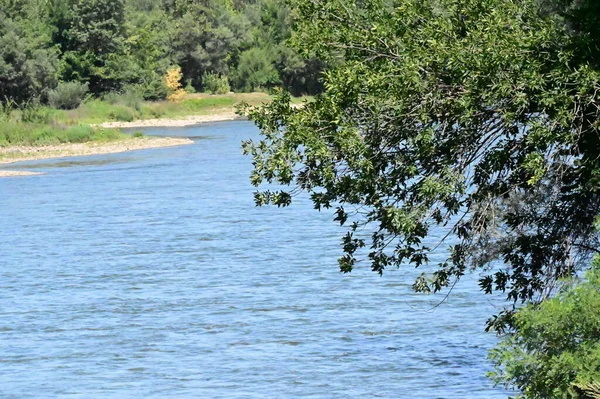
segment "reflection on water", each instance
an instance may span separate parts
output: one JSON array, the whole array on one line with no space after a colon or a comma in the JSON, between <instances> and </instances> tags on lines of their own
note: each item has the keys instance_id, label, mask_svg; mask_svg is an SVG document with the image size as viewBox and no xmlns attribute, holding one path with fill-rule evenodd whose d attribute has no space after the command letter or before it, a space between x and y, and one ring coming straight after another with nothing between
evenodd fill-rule
<instances>
[{"instance_id":1,"label":"reflection on water","mask_svg":"<svg viewBox=\"0 0 600 399\"><path fill-rule=\"evenodd\" d=\"M432 309L443 297L414 295L410 286L421 269L390 270L381 278L364 268L345 276L337 272L340 232L327 213L316 213L304 196L290 209L255 208L248 179L251 161L241 155L240 141L258 136L256 130L249 122L233 122L217 125L161 130L162 135L212 136L219 140L199 140L193 145L102 156L21 164L49 172L46 176L0 180L0 391L3 398L48 398L74 396L84 398L394 398L505 399L507 393L493 387L483 374L490 367L484 356L496 338L483 332L485 320L498 308L478 291L475 275L466 277L442 306ZM446 256L441 252L431 257L432 265Z\"/></svg>"}]
</instances>

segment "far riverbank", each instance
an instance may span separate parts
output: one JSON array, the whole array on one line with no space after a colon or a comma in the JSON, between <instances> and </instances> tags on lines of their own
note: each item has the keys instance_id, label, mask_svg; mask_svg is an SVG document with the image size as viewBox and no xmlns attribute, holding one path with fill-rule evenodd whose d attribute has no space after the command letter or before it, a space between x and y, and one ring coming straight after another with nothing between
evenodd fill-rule
<instances>
[{"instance_id":1,"label":"far riverbank","mask_svg":"<svg viewBox=\"0 0 600 399\"><path fill-rule=\"evenodd\" d=\"M271 96L265 93L230 93L222 95L190 94L177 103L165 101L132 101L126 96L115 96L109 101L102 99L95 99L85 102L75 109L66 111L54 109L47 106L35 106L12 110L8 107L0 117L0 164L43 159L103 154L172 146L190 144L191 140L176 138L134 137L121 133L118 129L131 128L170 127L180 127L212 122L229 121L243 118L236 113L238 105L243 103L254 106L265 104L272 100ZM0 177L32 175L31 172L0 170ZM292 106L301 107L303 102L311 97L292 98Z\"/></svg>"},{"instance_id":2,"label":"far riverbank","mask_svg":"<svg viewBox=\"0 0 600 399\"><path fill-rule=\"evenodd\" d=\"M203 123L231 121L231 120L244 119L231 110L222 110L212 114L204 115L193 115L185 117L173 118L142 119L129 122L117 121L100 123L96 126L103 128L133 128L156 127L184 127Z\"/></svg>"}]
</instances>

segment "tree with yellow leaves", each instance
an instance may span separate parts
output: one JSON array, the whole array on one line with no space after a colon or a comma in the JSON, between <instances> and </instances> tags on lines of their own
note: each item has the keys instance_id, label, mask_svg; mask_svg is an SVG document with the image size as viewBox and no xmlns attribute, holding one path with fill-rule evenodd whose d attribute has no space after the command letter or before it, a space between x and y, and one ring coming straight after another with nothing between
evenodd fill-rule
<instances>
[{"instance_id":1,"label":"tree with yellow leaves","mask_svg":"<svg viewBox=\"0 0 600 399\"><path fill-rule=\"evenodd\" d=\"M181 68L176 65L168 70L166 75L164 79L166 86L169 92L167 99L172 102L179 102L182 100L186 93L181 84L182 75Z\"/></svg>"}]
</instances>

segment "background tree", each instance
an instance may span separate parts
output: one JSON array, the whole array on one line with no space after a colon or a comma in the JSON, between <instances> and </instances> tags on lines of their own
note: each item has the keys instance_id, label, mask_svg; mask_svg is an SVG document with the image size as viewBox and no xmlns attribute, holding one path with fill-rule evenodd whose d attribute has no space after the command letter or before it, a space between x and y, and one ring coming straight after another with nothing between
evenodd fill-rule
<instances>
[{"instance_id":1,"label":"background tree","mask_svg":"<svg viewBox=\"0 0 600 399\"><path fill-rule=\"evenodd\" d=\"M0 0L0 102L11 100L20 104L39 99L44 99L49 89L55 87L57 81L58 53L51 42L51 29L43 18L42 6L34 2L21 2Z\"/></svg>"},{"instance_id":2,"label":"background tree","mask_svg":"<svg viewBox=\"0 0 600 399\"><path fill-rule=\"evenodd\" d=\"M125 5L123 0L93 0L89 1L77 0L70 0L55 7L55 11L61 14L55 16L58 26L63 27L64 31L58 33L58 37L62 38L62 43L63 79L67 81L76 80L89 83L90 91L96 94L120 88L123 83L131 80L132 60L127 54L125 44Z\"/></svg>"},{"instance_id":3,"label":"background tree","mask_svg":"<svg viewBox=\"0 0 600 399\"><path fill-rule=\"evenodd\" d=\"M46 102L47 93L55 88L58 81L87 84L94 97L112 92L137 91L147 99L162 99L168 94L162 80L170 65L182 66L183 80L198 90L203 89L202 76L218 75L227 80L233 90L268 90L282 86L297 94L313 94L320 90L319 79L322 64L309 56L302 56L288 45L295 11L282 0L225 1L211 0L115 0L0 0L2 15L1 27L2 57L1 96L20 102L31 101L34 97Z\"/></svg>"},{"instance_id":4,"label":"background tree","mask_svg":"<svg viewBox=\"0 0 600 399\"><path fill-rule=\"evenodd\" d=\"M597 48L600 44L600 25L598 24L600 16L600 3L595 0L540 0L541 7L543 12L559 18L565 23L569 30L570 34L579 36L582 45L592 49ZM590 55L597 67L600 60L600 56L595 52L590 52L586 49L583 55L590 60Z\"/></svg>"}]
</instances>

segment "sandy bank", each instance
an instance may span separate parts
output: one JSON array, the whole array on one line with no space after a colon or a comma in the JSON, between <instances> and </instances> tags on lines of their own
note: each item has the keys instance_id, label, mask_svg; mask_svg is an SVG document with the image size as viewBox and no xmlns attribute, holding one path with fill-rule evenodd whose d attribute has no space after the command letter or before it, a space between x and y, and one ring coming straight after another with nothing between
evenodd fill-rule
<instances>
[{"instance_id":1,"label":"sandy bank","mask_svg":"<svg viewBox=\"0 0 600 399\"><path fill-rule=\"evenodd\" d=\"M165 127L181 127L194 125L202 123L228 121L235 120L241 118L232 110L229 110L206 115L195 115L186 117L176 118L152 119L132 121L133 122L107 122L97 125L97 126L105 128L120 128Z\"/></svg>"},{"instance_id":2,"label":"sandy bank","mask_svg":"<svg viewBox=\"0 0 600 399\"><path fill-rule=\"evenodd\" d=\"M4 164L25 161L67 157L117 153L144 149L168 147L192 144L194 141L184 138L141 137L139 138L130 138L106 143L94 142L70 144L65 144L41 147L32 147L24 146L0 148L0 164ZM0 177L19 176L26 176L40 173L19 171L0 170Z\"/></svg>"}]
</instances>

